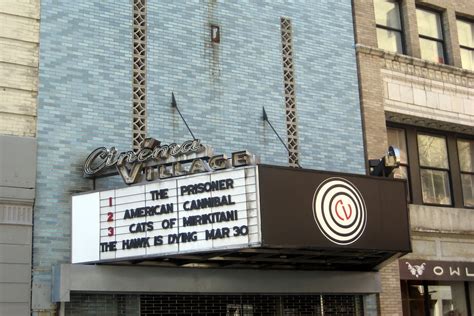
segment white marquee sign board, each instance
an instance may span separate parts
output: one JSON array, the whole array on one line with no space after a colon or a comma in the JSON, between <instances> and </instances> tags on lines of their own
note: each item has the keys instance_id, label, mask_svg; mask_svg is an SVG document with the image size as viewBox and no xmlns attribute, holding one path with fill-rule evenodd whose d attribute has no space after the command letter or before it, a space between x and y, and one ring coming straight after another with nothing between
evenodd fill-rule
<instances>
[{"instance_id":1,"label":"white marquee sign board","mask_svg":"<svg viewBox=\"0 0 474 316\"><path fill-rule=\"evenodd\" d=\"M168 255L213 251L221 249L236 249L253 247L261 245L260 218L258 199L258 182L257 167L251 166L177 178L112 190L76 195L72 199L72 263L96 262L148 257L162 257Z\"/></svg>"}]
</instances>

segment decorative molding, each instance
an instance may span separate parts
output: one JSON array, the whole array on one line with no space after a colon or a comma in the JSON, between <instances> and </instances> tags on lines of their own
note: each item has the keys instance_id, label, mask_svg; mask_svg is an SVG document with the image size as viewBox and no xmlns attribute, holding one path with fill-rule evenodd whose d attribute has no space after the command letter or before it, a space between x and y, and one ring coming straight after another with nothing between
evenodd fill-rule
<instances>
[{"instance_id":1,"label":"decorative molding","mask_svg":"<svg viewBox=\"0 0 474 316\"><path fill-rule=\"evenodd\" d=\"M388 70L427 79L441 81L441 82L470 88L474 88L474 72L464 69L444 64L440 64L417 58L405 55L402 55L386 51L378 48L357 44L356 47L356 52L382 58L383 62L382 67Z\"/></svg>"},{"instance_id":2,"label":"decorative molding","mask_svg":"<svg viewBox=\"0 0 474 316\"><path fill-rule=\"evenodd\" d=\"M32 225L32 206L18 205L8 204L0 205L0 224L6 224L27 225Z\"/></svg>"},{"instance_id":3,"label":"decorative molding","mask_svg":"<svg viewBox=\"0 0 474 316\"><path fill-rule=\"evenodd\" d=\"M293 57L292 26L290 19L282 17L280 21L281 25L282 56L283 68L284 93L285 97L286 119L289 158L289 167L299 167L299 152L298 129L297 118L296 101L295 78Z\"/></svg>"},{"instance_id":4,"label":"decorative molding","mask_svg":"<svg viewBox=\"0 0 474 316\"><path fill-rule=\"evenodd\" d=\"M400 113L392 112L386 110L385 112L386 120L391 122L398 123L406 125L411 125L424 127L432 129L442 130L444 131L462 133L460 134L474 135L474 126L470 126L460 125L453 123L442 121L434 120L423 117L415 117L411 115Z\"/></svg>"},{"instance_id":5,"label":"decorative molding","mask_svg":"<svg viewBox=\"0 0 474 316\"><path fill-rule=\"evenodd\" d=\"M397 54L372 47L357 45L356 49L358 53L378 57L380 62L378 65L383 79L384 91L384 110L387 121L467 134L474 135L473 113L474 99L474 72L447 65L438 64L404 55ZM443 103L438 98L443 96ZM397 85L401 90L397 92ZM391 90L395 95L390 95Z\"/></svg>"},{"instance_id":6,"label":"decorative molding","mask_svg":"<svg viewBox=\"0 0 474 316\"><path fill-rule=\"evenodd\" d=\"M472 135L474 134L474 89L419 77L405 74L398 72L382 69L381 72L384 86L384 108L387 120L399 123L426 127L429 128L455 132Z\"/></svg>"},{"instance_id":7,"label":"decorative molding","mask_svg":"<svg viewBox=\"0 0 474 316\"><path fill-rule=\"evenodd\" d=\"M132 68L133 77L132 88L133 92L132 96L133 108L133 123L132 127L133 131L133 142L132 146L134 150L138 150L146 137L146 0L133 0L133 70Z\"/></svg>"}]
</instances>

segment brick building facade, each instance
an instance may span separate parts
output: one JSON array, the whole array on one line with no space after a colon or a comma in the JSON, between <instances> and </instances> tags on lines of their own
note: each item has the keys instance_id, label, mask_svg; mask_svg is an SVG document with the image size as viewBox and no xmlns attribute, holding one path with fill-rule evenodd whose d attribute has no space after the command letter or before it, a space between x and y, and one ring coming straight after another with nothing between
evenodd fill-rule
<instances>
[{"instance_id":1,"label":"brick building facade","mask_svg":"<svg viewBox=\"0 0 474 316\"><path fill-rule=\"evenodd\" d=\"M93 149L103 146L116 146L120 152L140 147L145 137L154 137L165 143L183 143L190 135L170 97L173 91L180 111L195 136L219 153L229 153L245 149L259 155L261 163L283 166L299 164L305 168L363 175L366 171L360 109L351 3L325 2L310 4L197 1L163 2L138 0L131 2L100 2L81 1L57 6L54 0L41 3L40 61L38 109L38 152L37 195L34 214L32 300L33 315L74 314L90 314L100 310L103 315L131 314L148 311L178 297L194 303L195 313L212 313L212 307L232 309L241 313L252 306L263 306L271 300L274 313L324 310L348 314L362 313L362 300L372 301L361 294L377 292L378 276L372 272L341 272L342 279L332 272L306 271L298 273L250 269L246 276L234 269L181 269L166 263L123 261L124 265L93 265L71 264L71 196L78 193L124 186L118 177L93 180L83 178L83 161ZM286 297L280 293L304 292L300 299L308 303L295 306L294 296ZM333 277L340 290L323 288ZM288 141L290 156L275 132ZM165 306L170 313L179 313L171 303ZM191 293L205 294L205 289L214 295L194 297ZM207 279L229 280L208 285ZM272 125L262 119L262 106ZM245 296L250 287L259 295ZM266 286L271 279L276 284L269 290ZM132 276L125 284L122 280L124 276ZM225 291L229 297L216 295ZM169 297L159 292L173 292ZM217 26L219 39L213 31Z\"/></svg>"},{"instance_id":2,"label":"brick building facade","mask_svg":"<svg viewBox=\"0 0 474 316\"><path fill-rule=\"evenodd\" d=\"M30 303L33 315L144 315L160 313L223 313L288 314L297 313L359 315L414 315L457 311L466 316L473 307L473 281L411 280L399 273L410 264L443 262L469 264L473 262L472 185L474 171L467 159L473 159L474 75L466 56L474 52L474 45L459 35L473 29L474 8L471 1L357 0L350 2L323 1L317 3L192 1L168 3L143 0L93 3L85 1L61 4L48 0L41 2L41 18L38 3L27 4L2 2L0 13L10 28L1 28L0 91L2 146L29 158L13 165L24 173L15 184L0 182L0 247L9 251L0 253L0 289L6 294L0 302L0 313L22 314ZM119 176L92 180L83 178L83 161L95 147L115 146L121 151L140 148L145 137L155 137L164 143L181 142L191 137L186 125L171 100L172 91L186 122L196 137L222 154L246 149L258 155L263 164L364 175L369 172L368 160L384 156L390 143L402 148L402 167L395 176L408 178L413 253L374 272L277 271L265 268L251 269L245 277L239 269L187 269L151 261L123 261L118 264L71 264L71 196L88 191L124 187ZM421 155L426 140L441 144L434 155L442 157L435 166ZM400 17L398 25L383 24L391 19L379 18L388 3L391 17L394 6ZM425 33L431 21L438 21L439 33ZM36 159L36 138L38 145L37 171L23 167ZM427 188L427 179L443 181L441 187ZM278 279L273 290L244 283L270 284ZM444 297L430 298L429 291L443 291ZM381 36L385 32L397 39L395 44ZM427 55L426 46L443 48ZM30 262L30 233L33 240L32 268ZM228 280L211 286L205 280ZM262 106L271 124L262 120ZM272 128L290 148L283 147ZM35 227L31 229L33 200ZM31 303L28 285L31 267ZM410 296L415 288L421 296Z\"/></svg>"},{"instance_id":3,"label":"brick building facade","mask_svg":"<svg viewBox=\"0 0 474 316\"><path fill-rule=\"evenodd\" d=\"M407 178L410 189L409 201L413 252L403 259L410 261L417 259L429 266L430 261L457 262L472 262L474 257L472 200L472 171L465 163L473 158L474 112L474 75L472 65L474 50L472 39L474 32L474 3L470 1L418 1L412 0L390 1L355 0L354 4L356 28L356 47L358 59L367 153L370 160L383 155L389 144L401 147L404 154L402 158L403 173L399 173L398 177ZM407 269L408 262L394 262L382 271L382 292L380 296L381 315L442 315L438 302L429 307L426 290L438 291L448 283L437 283L436 278L419 282L402 280L400 289L399 272ZM452 306L442 313L459 311L461 315L468 315L469 299L472 312L473 284L466 279L452 285ZM465 298L455 297L456 287L466 286ZM426 158L431 152L441 160L436 166ZM438 151L426 145L425 139L440 143ZM441 179L444 184L432 187L427 179ZM410 297L410 290L418 287L420 297ZM435 52L428 50L429 45L436 45L439 49Z\"/></svg>"},{"instance_id":4,"label":"brick building facade","mask_svg":"<svg viewBox=\"0 0 474 316\"><path fill-rule=\"evenodd\" d=\"M0 315L28 315L30 310L30 296L32 237L32 210L35 196L36 156L36 109L37 105L39 21L39 1L20 2L16 1L0 1Z\"/></svg>"}]
</instances>

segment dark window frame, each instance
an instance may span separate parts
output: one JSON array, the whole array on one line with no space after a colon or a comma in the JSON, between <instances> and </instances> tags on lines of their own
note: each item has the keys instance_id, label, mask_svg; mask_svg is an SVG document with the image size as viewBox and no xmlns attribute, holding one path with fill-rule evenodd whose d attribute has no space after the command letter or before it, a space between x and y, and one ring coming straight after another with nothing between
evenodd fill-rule
<instances>
[{"instance_id":1,"label":"dark window frame","mask_svg":"<svg viewBox=\"0 0 474 316\"><path fill-rule=\"evenodd\" d=\"M474 141L474 136L455 132L443 131L422 127L391 122L387 122L387 127L401 129L405 130L406 143L407 149L408 170L411 198L411 204L426 205L442 207L449 207L470 209L474 209L474 207L464 206L464 200L462 186L460 164L458 154L457 140L460 139ZM437 136L442 136L446 138L447 152L448 155L450 188L451 192L451 205L435 204L424 203L422 198L421 179L421 168L419 163L418 146L417 133L431 134Z\"/></svg>"},{"instance_id":2,"label":"dark window frame","mask_svg":"<svg viewBox=\"0 0 474 316\"><path fill-rule=\"evenodd\" d=\"M397 3L398 5L398 13L400 21L400 29L399 29L385 25L376 23L376 28L384 29L385 30L399 33L400 35L402 50L401 52L393 52L395 53L402 54L406 54L406 42L404 30L404 20L401 8L401 0L387 0L388 2ZM375 21L377 21L377 17L375 15ZM374 3L374 9L375 7L375 1Z\"/></svg>"},{"instance_id":3,"label":"dark window frame","mask_svg":"<svg viewBox=\"0 0 474 316\"><path fill-rule=\"evenodd\" d=\"M474 139L467 138L465 137L459 136L457 137L456 138L456 143L457 149L458 151L458 140L460 140L474 142ZM474 176L474 171L470 172L466 171L462 171L461 169L460 160L459 163L459 168L460 176L463 176L461 175L466 174ZM474 205L472 206L466 206L464 202L464 192L462 186L462 181L461 184L461 191L463 199L463 207L469 209L474 209ZM459 151L456 152L458 152L458 161L459 159Z\"/></svg>"},{"instance_id":4,"label":"dark window frame","mask_svg":"<svg viewBox=\"0 0 474 316\"><path fill-rule=\"evenodd\" d=\"M440 206L449 207L453 206L453 190L451 177L450 162L451 161L448 148L448 140L446 135L420 130L417 130L416 133L417 150L418 162L418 167L420 171L420 184L422 185L421 176L421 170L430 170L446 172L448 177L449 190L449 194L450 198L449 204L435 203L431 203L423 201L423 195L422 196L423 205L436 206ZM420 159L421 159L419 151L420 147L419 148L418 137L419 135L423 135L433 137L440 137L444 138L446 149L446 153L448 161L448 166L447 168L427 166L421 164ZM422 192L422 186L420 188Z\"/></svg>"},{"instance_id":5,"label":"dark window frame","mask_svg":"<svg viewBox=\"0 0 474 316\"><path fill-rule=\"evenodd\" d=\"M420 38L441 43L443 55L443 63L439 63L442 64L449 64L448 59L448 54L445 39L446 39L444 26L443 23L443 11L434 9L430 7L420 6L416 5L416 10L420 9L429 12L434 13L439 16L440 25L441 31L441 36L442 38L440 39L426 35L424 35L420 34L419 30L417 30L418 36ZM421 51L421 46L420 49Z\"/></svg>"},{"instance_id":6,"label":"dark window frame","mask_svg":"<svg viewBox=\"0 0 474 316\"><path fill-rule=\"evenodd\" d=\"M470 19L462 17L457 16L456 19L458 21L463 21L463 22L471 24L474 28L474 21ZM459 43L461 48L466 49L473 51L474 51L474 45L473 47L462 45Z\"/></svg>"},{"instance_id":7,"label":"dark window frame","mask_svg":"<svg viewBox=\"0 0 474 316\"><path fill-rule=\"evenodd\" d=\"M408 193L407 200L408 198L408 203L411 203L413 200L411 189L412 183L411 185L410 176L410 169L411 167L409 163L410 159L410 154L408 149L408 145L407 134L406 130L403 128L391 126L387 126L387 128L402 130L403 130L404 139L406 151L407 161L408 162L404 163L400 162L400 166L406 168L407 172L407 180L406 178L407 184L407 189ZM389 142L388 146L392 145Z\"/></svg>"},{"instance_id":8,"label":"dark window frame","mask_svg":"<svg viewBox=\"0 0 474 316\"><path fill-rule=\"evenodd\" d=\"M473 28L474 26L474 21L467 18L456 16L456 20L458 21L462 21L466 23L472 24ZM473 53L474 53L474 46L472 47L467 46L463 45L459 42L459 46L461 50L462 49L470 51ZM459 39L459 30L458 32L458 41Z\"/></svg>"}]
</instances>

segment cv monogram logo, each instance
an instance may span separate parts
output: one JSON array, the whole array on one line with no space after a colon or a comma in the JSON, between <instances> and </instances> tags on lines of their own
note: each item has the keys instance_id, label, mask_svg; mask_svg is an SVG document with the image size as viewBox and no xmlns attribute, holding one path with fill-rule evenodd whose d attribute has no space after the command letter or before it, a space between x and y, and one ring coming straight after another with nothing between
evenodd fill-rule
<instances>
[{"instance_id":1,"label":"cv monogram logo","mask_svg":"<svg viewBox=\"0 0 474 316\"><path fill-rule=\"evenodd\" d=\"M315 191L313 198L313 213L315 221L323 235L332 242L341 245L348 245L353 243L360 238L365 229L367 220L367 212L365 202L359 190L350 182L342 178L329 178L322 182Z\"/></svg>"}]
</instances>

